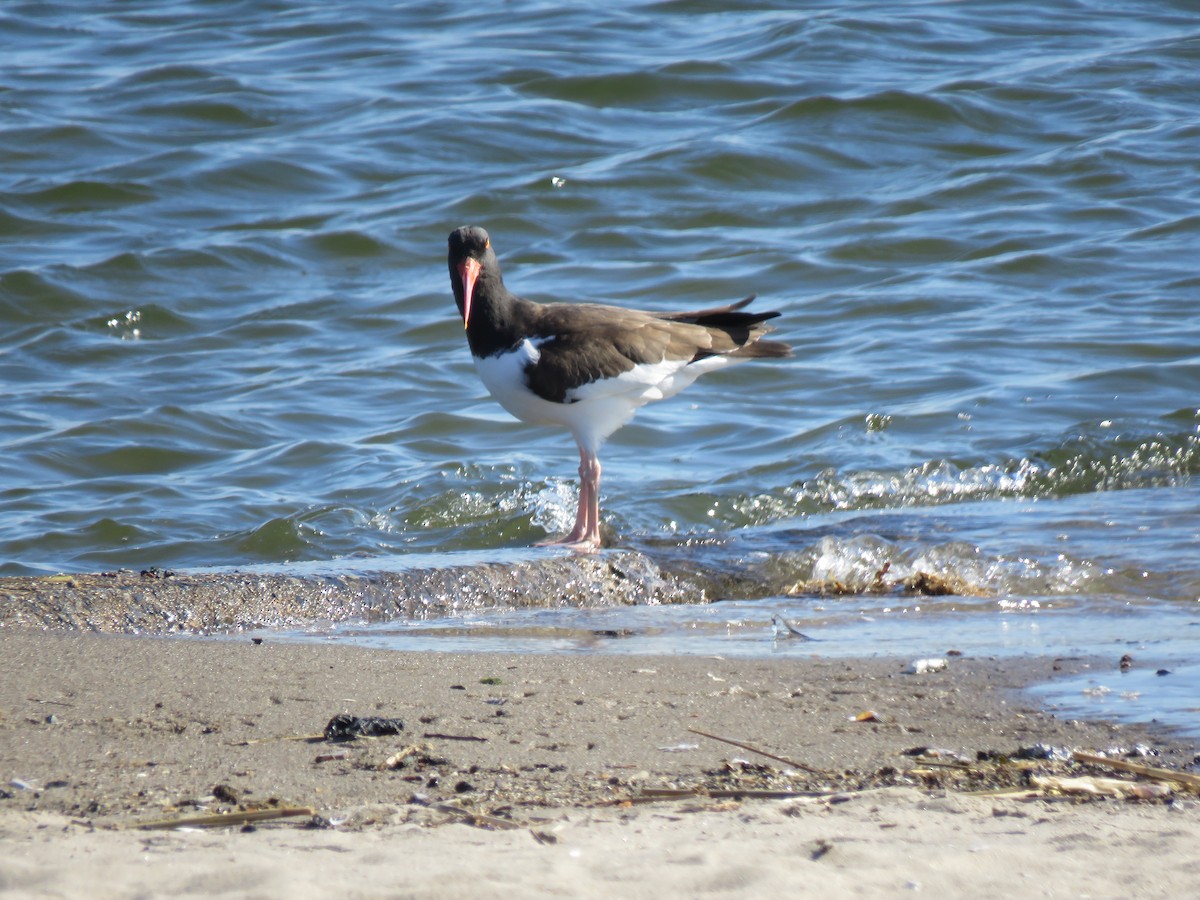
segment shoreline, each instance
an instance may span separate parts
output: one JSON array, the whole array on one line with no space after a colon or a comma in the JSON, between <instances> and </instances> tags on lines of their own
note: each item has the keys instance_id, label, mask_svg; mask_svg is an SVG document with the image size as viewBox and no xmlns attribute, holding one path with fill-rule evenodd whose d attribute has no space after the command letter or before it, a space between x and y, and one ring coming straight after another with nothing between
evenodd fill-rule
<instances>
[{"instance_id":1,"label":"shoreline","mask_svg":"<svg viewBox=\"0 0 1200 900\"><path fill-rule=\"evenodd\" d=\"M1011 794L1036 773L1080 775L1078 763L1015 759L1034 746L1108 753L1143 745L1151 765L1182 769L1196 758L1196 741L1146 726L1058 719L1021 691L1030 684L1085 670L1094 662L1077 658L954 658L946 671L907 676L899 659L673 657L415 653L337 646L2 628L0 644L0 884L39 897L81 891L97 861L111 868L115 894L168 889L167 874L141 864L141 851L183 865L213 892L237 869L249 895L293 891L303 897L354 886L366 897L407 889L423 896L498 896L506 890L549 896L564 877L584 895L608 891L631 897L677 891L678 875L696 892L745 897L770 888L861 885L869 893L903 889L909 881L961 891L978 882L1014 891L1041 866L1037 883L1105 896L1113 872L1140 879L1138 894L1177 893L1194 880L1185 846L1200 837L1196 794L1142 801L1106 799L1090 802ZM209 831L143 832L127 827L147 820L274 805L311 807L325 828L305 828L304 819ZM312 739L340 713L403 719L401 734L336 744ZM815 770L815 774L698 734L689 728L728 738ZM1145 867L1148 836L1180 853ZM967 849L936 865L913 854L918 846L941 858L956 841ZM646 797L646 791L682 791L670 799ZM979 796L979 789L1009 789L1009 795ZM996 850L982 856L971 841L982 841Z\"/></svg>"}]
</instances>

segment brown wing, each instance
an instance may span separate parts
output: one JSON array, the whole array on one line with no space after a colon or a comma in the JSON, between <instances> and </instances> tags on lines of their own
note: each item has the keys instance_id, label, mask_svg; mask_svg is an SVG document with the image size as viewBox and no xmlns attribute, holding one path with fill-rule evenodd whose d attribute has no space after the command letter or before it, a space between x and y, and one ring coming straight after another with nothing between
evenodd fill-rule
<instances>
[{"instance_id":1,"label":"brown wing","mask_svg":"<svg viewBox=\"0 0 1200 900\"><path fill-rule=\"evenodd\" d=\"M703 344L712 343L706 329L663 321L651 315L619 308L585 304L552 304L541 307L534 333L540 337L538 362L526 368L526 376L533 391L546 399L561 403L570 390L601 379L615 377L641 364L656 364L666 359L692 359Z\"/></svg>"},{"instance_id":2,"label":"brown wing","mask_svg":"<svg viewBox=\"0 0 1200 900\"><path fill-rule=\"evenodd\" d=\"M541 338L539 360L525 371L532 390L547 400L563 402L568 392L582 385L627 372L639 364L654 365L666 359L691 362L722 353L743 358L789 356L791 347L779 342L758 340L771 329L761 323L777 316L779 312L747 313L739 311L754 299L750 297L734 304L693 312L651 313L593 304L551 304L537 307L531 332Z\"/></svg>"}]
</instances>

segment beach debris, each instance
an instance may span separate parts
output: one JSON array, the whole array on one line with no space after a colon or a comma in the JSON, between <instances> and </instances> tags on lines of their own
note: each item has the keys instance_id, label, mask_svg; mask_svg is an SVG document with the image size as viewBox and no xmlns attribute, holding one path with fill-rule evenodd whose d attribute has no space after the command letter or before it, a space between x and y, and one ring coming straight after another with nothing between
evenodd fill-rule
<instances>
[{"instance_id":1,"label":"beach debris","mask_svg":"<svg viewBox=\"0 0 1200 900\"><path fill-rule=\"evenodd\" d=\"M487 829L511 830L527 827L519 822L478 812L449 802L430 805L430 808L456 817L468 824Z\"/></svg>"},{"instance_id":2,"label":"beach debris","mask_svg":"<svg viewBox=\"0 0 1200 900\"><path fill-rule=\"evenodd\" d=\"M915 758L916 766L885 766L872 773L859 773L849 781L846 773L819 773L816 778L797 771L792 760L782 759L736 740L733 744L787 764L783 766L732 758L718 768L702 772L703 781L677 780L659 786L641 784L632 795L600 801L599 805L633 806L662 801L683 801L680 812L723 809L722 804L779 799L798 806L789 816L812 804L829 805L885 787L903 785L957 791L965 795L1016 800L1050 799L1084 801L1103 801L1120 798L1146 802L1169 802L1186 791L1200 792L1200 774L1163 770L1077 751L1073 757L1063 749L1044 744L1015 751L981 750L973 753L920 745L903 753ZM1080 767L1110 764L1130 775L1113 777ZM610 785L624 784L632 787L644 778L609 780ZM1163 780L1153 779L1161 771ZM731 741L711 734L716 740Z\"/></svg>"},{"instance_id":3,"label":"beach debris","mask_svg":"<svg viewBox=\"0 0 1200 900\"><path fill-rule=\"evenodd\" d=\"M675 745L665 746L661 746L656 749L662 752L668 752L672 753L687 752L698 749L700 745L693 743L681 743Z\"/></svg>"},{"instance_id":4,"label":"beach debris","mask_svg":"<svg viewBox=\"0 0 1200 900\"><path fill-rule=\"evenodd\" d=\"M1031 760L1044 760L1060 762L1069 761L1073 756L1073 751L1065 747L1057 747L1040 743L1027 747L1020 748L1013 756L1014 759Z\"/></svg>"},{"instance_id":5,"label":"beach debris","mask_svg":"<svg viewBox=\"0 0 1200 900\"><path fill-rule=\"evenodd\" d=\"M825 839L819 839L814 842L813 847L809 855L812 861L818 861L832 851L834 847L833 843Z\"/></svg>"},{"instance_id":6,"label":"beach debris","mask_svg":"<svg viewBox=\"0 0 1200 900\"><path fill-rule=\"evenodd\" d=\"M870 722L885 723L889 719L872 709L866 709L853 716L849 717L849 721L860 722Z\"/></svg>"},{"instance_id":7,"label":"beach debris","mask_svg":"<svg viewBox=\"0 0 1200 900\"><path fill-rule=\"evenodd\" d=\"M918 571L904 579L901 583L906 592L926 596L948 596L975 592L968 589L968 586L945 577L922 571Z\"/></svg>"},{"instance_id":8,"label":"beach debris","mask_svg":"<svg viewBox=\"0 0 1200 900\"><path fill-rule=\"evenodd\" d=\"M323 733L324 739L331 742L350 740L360 737L375 737L399 734L405 727L400 719L371 716L359 717L347 714L339 714L330 719Z\"/></svg>"},{"instance_id":9,"label":"beach debris","mask_svg":"<svg viewBox=\"0 0 1200 900\"><path fill-rule=\"evenodd\" d=\"M307 807L281 807L274 808L169 818L138 823L132 827L143 830L169 830L179 828L199 828L241 826L292 817L303 816L310 819L316 815L315 809Z\"/></svg>"},{"instance_id":10,"label":"beach debris","mask_svg":"<svg viewBox=\"0 0 1200 900\"><path fill-rule=\"evenodd\" d=\"M1167 676L1172 674L1172 670L1163 668L1156 670L1155 674L1160 677Z\"/></svg>"},{"instance_id":11,"label":"beach debris","mask_svg":"<svg viewBox=\"0 0 1200 900\"><path fill-rule=\"evenodd\" d=\"M1169 801L1182 792L1200 793L1200 775L1153 767L1144 764L1041 743L1014 751L980 750L974 761L955 764L921 758L924 769L911 769L899 774L900 778L918 777L929 787L964 791L966 795L1025 799L1070 797L1077 800L1104 800L1118 798L1153 801ZM1105 772L1085 771L1084 767L1103 767L1137 776L1138 779L1104 778ZM1110 754L1124 754L1130 751L1112 750Z\"/></svg>"},{"instance_id":12,"label":"beach debris","mask_svg":"<svg viewBox=\"0 0 1200 900\"><path fill-rule=\"evenodd\" d=\"M428 732L421 735L425 739L433 739L472 742L487 742L488 738L479 736L469 735L456 735L441 733L434 733Z\"/></svg>"},{"instance_id":13,"label":"beach debris","mask_svg":"<svg viewBox=\"0 0 1200 900\"><path fill-rule=\"evenodd\" d=\"M481 685L487 685L494 686L502 684L502 679L497 676L489 676L478 679Z\"/></svg>"},{"instance_id":14,"label":"beach debris","mask_svg":"<svg viewBox=\"0 0 1200 900\"><path fill-rule=\"evenodd\" d=\"M891 565L891 561L885 561L881 567L875 573L868 588L868 592L881 592L887 590L887 585L884 581L884 576L890 571Z\"/></svg>"},{"instance_id":15,"label":"beach debris","mask_svg":"<svg viewBox=\"0 0 1200 900\"><path fill-rule=\"evenodd\" d=\"M793 768L813 774L823 776L827 774L823 771L783 756L777 755L747 743L716 735L690 726L687 731L740 748L772 760L783 763Z\"/></svg>"},{"instance_id":16,"label":"beach debris","mask_svg":"<svg viewBox=\"0 0 1200 900\"><path fill-rule=\"evenodd\" d=\"M826 800L846 793L805 790L739 788L720 788L699 786L691 788L644 787L637 797L631 798L631 802L649 802L654 801L702 798L721 799L769 799L792 800L796 799L817 800Z\"/></svg>"},{"instance_id":17,"label":"beach debris","mask_svg":"<svg viewBox=\"0 0 1200 900\"><path fill-rule=\"evenodd\" d=\"M1104 767L1161 781L1169 781L1200 793L1200 775L1188 773L1121 760L1082 751L1075 751L1072 756L1078 762L1090 765Z\"/></svg>"},{"instance_id":18,"label":"beach debris","mask_svg":"<svg viewBox=\"0 0 1200 900\"><path fill-rule=\"evenodd\" d=\"M972 761L963 754L947 748L919 746L902 751L903 755L917 757L928 762L938 761L956 764L966 764Z\"/></svg>"},{"instance_id":19,"label":"beach debris","mask_svg":"<svg viewBox=\"0 0 1200 900\"><path fill-rule=\"evenodd\" d=\"M278 742L293 741L301 741L310 743L319 742L326 740L325 734L315 734L287 735L242 740L230 742L229 746L248 746ZM215 728L214 731L219 731L219 728ZM203 733L211 733L207 731Z\"/></svg>"},{"instance_id":20,"label":"beach debris","mask_svg":"<svg viewBox=\"0 0 1200 900\"><path fill-rule=\"evenodd\" d=\"M1030 782L1039 789L1053 793L1136 799L1165 799L1172 795L1173 789L1165 784L1130 781L1111 777L1087 776L1069 777L1049 775L1045 776L1033 775Z\"/></svg>"},{"instance_id":21,"label":"beach debris","mask_svg":"<svg viewBox=\"0 0 1200 900\"><path fill-rule=\"evenodd\" d=\"M926 596L983 596L989 592L984 587L972 584L957 576L936 574L919 569L902 578L886 578L891 569L891 562L885 563L869 577L863 580L845 581L834 579L814 579L798 581L784 592L789 596L808 595L838 596L849 595L898 593Z\"/></svg>"},{"instance_id":22,"label":"beach debris","mask_svg":"<svg viewBox=\"0 0 1200 900\"><path fill-rule=\"evenodd\" d=\"M314 763L321 763L325 762L345 760L351 758L351 753L345 749L337 752L321 754L315 757Z\"/></svg>"},{"instance_id":23,"label":"beach debris","mask_svg":"<svg viewBox=\"0 0 1200 900\"><path fill-rule=\"evenodd\" d=\"M818 640L803 633L777 614L772 615L773 633L773 639L780 640L797 639L804 642L810 642Z\"/></svg>"},{"instance_id":24,"label":"beach debris","mask_svg":"<svg viewBox=\"0 0 1200 900\"><path fill-rule=\"evenodd\" d=\"M446 760L432 755L432 747L422 744L413 744L405 747L389 756L374 768L380 771L394 770L404 768L411 761L415 769L419 770L428 766L434 766L446 764ZM421 776L414 776L413 780Z\"/></svg>"},{"instance_id":25,"label":"beach debris","mask_svg":"<svg viewBox=\"0 0 1200 900\"><path fill-rule=\"evenodd\" d=\"M796 817L806 810L818 805L827 808L850 801L861 795L866 794L866 790L854 791L812 792L807 795L785 798L779 806L780 812L787 816Z\"/></svg>"},{"instance_id":26,"label":"beach debris","mask_svg":"<svg viewBox=\"0 0 1200 900\"><path fill-rule=\"evenodd\" d=\"M949 664L949 660L943 656L938 658L926 658L914 660L905 670L905 674L924 674L938 672L948 669Z\"/></svg>"},{"instance_id":27,"label":"beach debris","mask_svg":"<svg viewBox=\"0 0 1200 900\"><path fill-rule=\"evenodd\" d=\"M55 705L67 707L71 707L75 704L59 699L42 699L31 696L27 698L30 702L46 705Z\"/></svg>"}]
</instances>

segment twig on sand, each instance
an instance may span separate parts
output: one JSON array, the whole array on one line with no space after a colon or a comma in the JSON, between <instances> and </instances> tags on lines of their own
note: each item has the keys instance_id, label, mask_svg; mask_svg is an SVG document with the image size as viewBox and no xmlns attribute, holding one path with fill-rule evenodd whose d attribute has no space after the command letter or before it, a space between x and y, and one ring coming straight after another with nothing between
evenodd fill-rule
<instances>
[{"instance_id":1,"label":"twig on sand","mask_svg":"<svg viewBox=\"0 0 1200 900\"><path fill-rule=\"evenodd\" d=\"M479 736L469 735L456 735L440 733L425 733L421 736L425 739L447 740L473 742L487 742L488 738Z\"/></svg>"},{"instance_id":2,"label":"twig on sand","mask_svg":"<svg viewBox=\"0 0 1200 900\"><path fill-rule=\"evenodd\" d=\"M1097 765L1154 779L1173 782L1177 784L1186 786L1194 790L1200 790L1200 775L1193 774L1139 764L1080 751L1074 751L1073 756L1076 761L1088 764Z\"/></svg>"},{"instance_id":3,"label":"twig on sand","mask_svg":"<svg viewBox=\"0 0 1200 900\"><path fill-rule=\"evenodd\" d=\"M785 757L773 754L749 744L712 734L689 726L688 731L715 740L729 744L809 773L817 775L827 775L823 771Z\"/></svg>"},{"instance_id":4,"label":"twig on sand","mask_svg":"<svg viewBox=\"0 0 1200 900\"><path fill-rule=\"evenodd\" d=\"M480 827L496 828L506 830L517 829L527 827L521 823L477 812L448 803L440 803L432 806L433 810L454 815L466 820L470 824Z\"/></svg>"},{"instance_id":5,"label":"twig on sand","mask_svg":"<svg viewBox=\"0 0 1200 900\"><path fill-rule=\"evenodd\" d=\"M268 743L290 741L302 741L311 743L322 742L326 739L323 734L309 734L307 735L288 735L251 739L230 742L229 746L248 746Z\"/></svg>"},{"instance_id":6,"label":"twig on sand","mask_svg":"<svg viewBox=\"0 0 1200 900\"><path fill-rule=\"evenodd\" d=\"M680 789L647 787L642 789L639 799L647 800L656 799L661 800L703 797L715 799L794 799L799 798L820 799L838 796L843 797L848 796L846 792L826 792L797 790L717 788L704 788Z\"/></svg>"},{"instance_id":7,"label":"twig on sand","mask_svg":"<svg viewBox=\"0 0 1200 900\"><path fill-rule=\"evenodd\" d=\"M187 827L220 827L251 824L289 817L304 816L311 818L316 815L315 810L308 807L287 807L283 808L233 812L225 814L213 814L178 817L139 823L132 827L143 830L163 830Z\"/></svg>"}]
</instances>

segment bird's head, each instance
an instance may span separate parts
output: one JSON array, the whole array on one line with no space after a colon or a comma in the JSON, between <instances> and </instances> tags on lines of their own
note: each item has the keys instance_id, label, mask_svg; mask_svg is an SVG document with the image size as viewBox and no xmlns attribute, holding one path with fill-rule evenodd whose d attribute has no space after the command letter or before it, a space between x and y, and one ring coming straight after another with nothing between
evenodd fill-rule
<instances>
[{"instance_id":1,"label":"bird's head","mask_svg":"<svg viewBox=\"0 0 1200 900\"><path fill-rule=\"evenodd\" d=\"M464 322L464 329L469 326L473 302L477 294L477 283L482 275L499 279L499 268L487 231L478 226L463 226L450 233L448 240L448 264L453 293Z\"/></svg>"}]
</instances>

